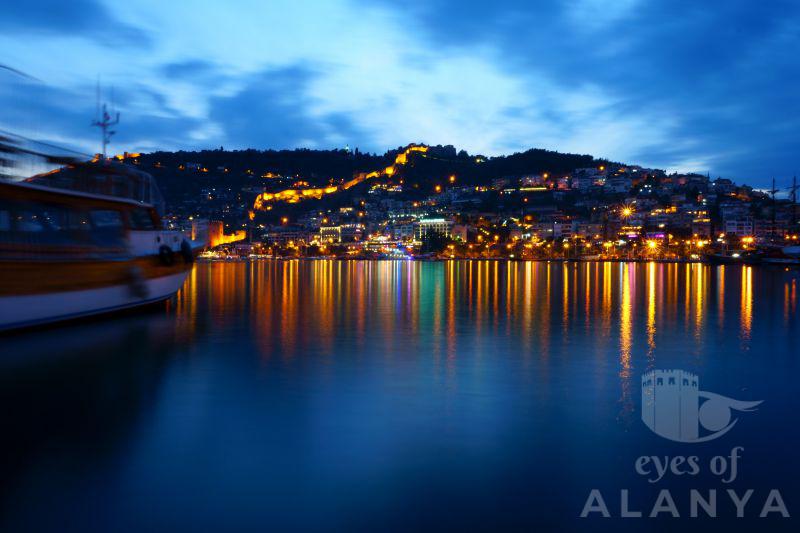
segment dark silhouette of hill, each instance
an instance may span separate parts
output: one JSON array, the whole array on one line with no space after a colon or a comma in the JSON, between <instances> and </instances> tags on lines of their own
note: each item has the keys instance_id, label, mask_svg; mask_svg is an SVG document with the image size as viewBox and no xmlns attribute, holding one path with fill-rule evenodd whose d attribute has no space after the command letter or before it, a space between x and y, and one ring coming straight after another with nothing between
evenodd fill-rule
<instances>
[{"instance_id":1,"label":"dark silhouette of hill","mask_svg":"<svg viewBox=\"0 0 800 533\"><path fill-rule=\"evenodd\" d=\"M244 196L255 191L276 191L294 186L299 180L313 186L323 186L349 179L358 173L382 169L394 162L395 156L405 148L400 147L381 155L356 151L299 149L291 150L258 150L252 149L228 151L223 149L195 151L159 152L143 154L139 157L140 168L154 174L158 179L168 204L174 205L198 195L200 190L211 188L245 191ZM403 199L420 198L432 193L437 185L448 186L450 176L456 176L456 185L490 185L494 179L548 173L552 176L566 175L575 169L603 165L610 162L589 155L573 154L537 149L502 156L486 157L456 150L453 146L431 146L427 154L413 154L392 180L403 180ZM339 196L351 196L365 193L369 181ZM251 198L243 198L247 203Z\"/></svg>"}]
</instances>

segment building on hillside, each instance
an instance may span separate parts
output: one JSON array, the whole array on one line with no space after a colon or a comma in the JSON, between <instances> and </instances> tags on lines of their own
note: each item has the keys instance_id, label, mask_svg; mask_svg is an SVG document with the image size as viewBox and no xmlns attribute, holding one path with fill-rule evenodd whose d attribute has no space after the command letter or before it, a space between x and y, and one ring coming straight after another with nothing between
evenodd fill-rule
<instances>
[{"instance_id":1,"label":"building on hillside","mask_svg":"<svg viewBox=\"0 0 800 533\"><path fill-rule=\"evenodd\" d=\"M718 178L712 182L712 188L717 194L721 194L726 195L734 192L736 188L734 183L730 179Z\"/></svg>"},{"instance_id":2,"label":"building on hillside","mask_svg":"<svg viewBox=\"0 0 800 533\"><path fill-rule=\"evenodd\" d=\"M632 179L626 175L620 175L618 176L612 176L606 179L604 187L604 191L609 193L620 194L629 192L632 187Z\"/></svg>"},{"instance_id":3,"label":"building on hillside","mask_svg":"<svg viewBox=\"0 0 800 533\"><path fill-rule=\"evenodd\" d=\"M468 226L461 224L456 224L452 226L451 234L451 238L462 241L463 242L467 242L468 234Z\"/></svg>"}]
</instances>

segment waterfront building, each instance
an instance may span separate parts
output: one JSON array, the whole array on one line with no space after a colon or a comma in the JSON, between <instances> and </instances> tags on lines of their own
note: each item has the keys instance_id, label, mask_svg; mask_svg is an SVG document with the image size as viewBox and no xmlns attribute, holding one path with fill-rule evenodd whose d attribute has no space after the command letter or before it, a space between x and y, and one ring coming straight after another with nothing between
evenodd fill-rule
<instances>
[{"instance_id":1,"label":"waterfront building","mask_svg":"<svg viewBox=\"0 0 800 533\"><path fill-rule=\"evenodd\" d=\"M453 223L443 218L431 218L427 219L422 219L414 223L414 234L416 239L420 241L433 234L439 234L449 237L451 233L452 224Z\"/></svg>"},{"instance_id":2,"label":"waterfront building","mask_svg":"<svg viewBox=\"0 0 800 533\"><path fill-rule=\"evenodd\" d=\"M692 221L691 230L692 235L696 235L699 237L712 237L712 226L711 219L706 217L697 218Z\"/></svg>"},{"instance_id":3,"label":"waterfront building","mask_svg":"<svg viewBox=\"0 0 800 533\"><path fill-rule=\"evenodd\" d=\"M305 243L310 242L311 239L309 233L298 228L284 228L278 227L267 233L266 238L267 242L276 245L281 245Z\"/></svg>"},{"instance_id":4,"label":"waterfront building","mask_svg":"<svg viewBox=\"0 0 800 533\"><path fill-rule=\"evenodd\" d=\"M788 232L788 221L784 220L777 220L775 221L769 220L758 219L753 221L753 235L758 238L765 238L776 237L783 238Z\"/></svg>"},{"instance_id":5,"label":"waterfront building","mask_svg":"<svg viewBox=\"0 0 800 533\"><path fill-rule=\"evenodd\" d=\"M339 226L340 228L341 242L351 242L360 241L365 229L363 224L357 223L352 223L348 224L343 224Z\"/></svg>"},{"instance_id":6,"label":"waterfront building","mask_svg":"<svg viewBox=\"0 0 800 533\"><path fill-rule=\"evenodd\" d=\"M744 218L729 219L725 219L723 223L723 233L730 235L734 235L740 237L753 235L754 226L752 217L742 217Z\"/></svg>"},{"instance_id":7,"label":"waterfront building","mask_svg":"<svg viewBox=\"0 0 800 533\"><path fill-rule=\"evenodd\" d=\"M411 240L414 236L414 226L413 221L399 221L387 227L394 239L401 240Z\"/></svg>"},{"instance_id":8,"label":"waterfront building","mask_svg":"<svg viewBox=\"0 0 800 533\"><path fill-rule=\"evenodd\" d=\"M321 226L319 231L320 241L330 243L338 243L342 242L341 233L341 226Z\"/></svg>"}]
</instances>

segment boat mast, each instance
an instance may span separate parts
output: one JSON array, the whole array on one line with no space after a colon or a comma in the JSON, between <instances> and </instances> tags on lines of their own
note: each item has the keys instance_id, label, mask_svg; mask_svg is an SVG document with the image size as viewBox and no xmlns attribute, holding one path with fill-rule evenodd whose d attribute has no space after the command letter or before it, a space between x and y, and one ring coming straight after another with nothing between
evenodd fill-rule
<instances>
[{"instance_id":1,"label":"boat mast","mask_svg":"<svg viewBox=\"0 0 800 533\"><path fill-rule=\"evenodd\" d=\"M776 195L775 197L777 191L775 187L775 179L773 176L772 181L772 187L770 191L771 195L772 202L772 213L770 233L770 239L773 243L775 240L776 227L775 229L776 222Z\"/></svg>"},{"instance_id":2,"label":"boat mast","mask_svg":"<svg viewBox=\"0 0 800 533\"><path fill-rule=\"evenodd\" d=\"M794 176L791 191L791 198L792 208L791 212L792 214L791 223L792 231L794 231L797 220L797 215L796 211L797 203L797 183L796 176Z\"/></svg>"},{"instance_id":3,"label":"boat mast","mask_svg":"<svg viewBox=\"0 0 800 533\"><path fill-rule=\"evenodd\" d=\"M101 132L102 154L102 158L105 160L107 156L107 147L110 142L111 137L117 132L109 128L119 123L120 113L117 111L113 120L107 110L107 106L104 102L102 105L102 111L100 114L100 89L98 83L97 92L97 108L99 116L92 121L92 126L100 128Z\"/></svg>"}]
</instances>

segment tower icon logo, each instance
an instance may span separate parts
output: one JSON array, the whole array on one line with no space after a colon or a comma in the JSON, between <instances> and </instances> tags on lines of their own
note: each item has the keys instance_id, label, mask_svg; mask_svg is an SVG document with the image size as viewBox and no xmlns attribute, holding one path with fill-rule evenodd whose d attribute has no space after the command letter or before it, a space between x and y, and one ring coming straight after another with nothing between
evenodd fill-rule
<instances>
[{"instance_id":1,"label":"tower icon logo","mask_svg":"<svg viewBox=\"0 0 800 533\"><path fill-rule=\"evenodd\" d=\"M736 423L738 419L732 417L732 411L747 412L751 411L763 401L740 401L717 394L699 390L699 381L698 376L688 371L675 370L652 370L642 375L641 382L642 389L641 414L643 422L657 435L673 441L685 443L696 443L709 441L720 437L729 431ZM704 431L701 436L701 427Z\"/></svg>"}]
</instances>

